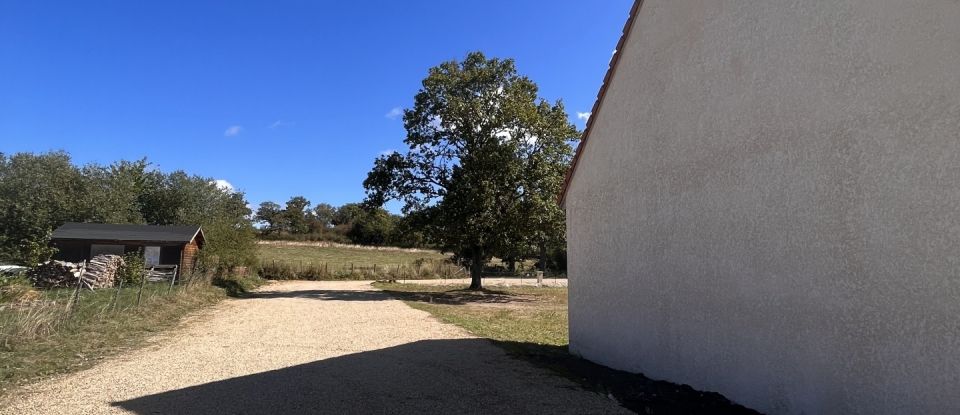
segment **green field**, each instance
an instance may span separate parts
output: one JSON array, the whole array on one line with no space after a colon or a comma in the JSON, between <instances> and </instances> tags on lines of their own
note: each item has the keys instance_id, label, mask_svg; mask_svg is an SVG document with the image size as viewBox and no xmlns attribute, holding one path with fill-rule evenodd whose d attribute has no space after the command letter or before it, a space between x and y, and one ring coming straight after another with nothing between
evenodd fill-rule
<instances>
[{"instance_id":1,"label":"green field","mask_svg":"<svg viewBox=\"0 0 960 415\"><path fill-rule=\"evenodd\" d=\"M448 257L436 251L391 249L377 249L361 247L333 246L310 246L269 243L261 243L258 247L258 254L262 265L269 265L274 262L297 266L302 262L303 266L327 264L331 267L342 268L354 265L358 267L369 267L375 265L379 267L387 267L401 265L410 265L419 259L430 261L439 261Z\"/></svg>"}]
</instances>

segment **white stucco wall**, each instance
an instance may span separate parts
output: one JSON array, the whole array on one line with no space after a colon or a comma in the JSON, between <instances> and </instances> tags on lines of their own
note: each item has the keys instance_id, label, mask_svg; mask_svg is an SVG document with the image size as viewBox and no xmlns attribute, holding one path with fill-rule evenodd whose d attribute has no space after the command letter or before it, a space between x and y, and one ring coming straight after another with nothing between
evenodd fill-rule
<instances>
[{"instance_id":1,"label":"white stucco wall","mask_svg":"<svg viewBox=\"0 0 960 415\"><path fill-rule=\"evenodd\" d=\"M843 0L821 1L745 0L644 0L566 196L569 254L571 351L599 363L722 393L735 401L764 412L793 414L868 413L960 413L960 0Z\"/></svg>"}]
</instances>

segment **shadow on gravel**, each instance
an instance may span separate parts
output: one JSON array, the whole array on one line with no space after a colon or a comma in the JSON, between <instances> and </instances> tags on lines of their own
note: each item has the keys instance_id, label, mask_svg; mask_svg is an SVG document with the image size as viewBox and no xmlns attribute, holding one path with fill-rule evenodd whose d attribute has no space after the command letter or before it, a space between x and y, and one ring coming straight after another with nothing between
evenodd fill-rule
<instances>
[{"instance_id":1,"label":"shadow on gravel","mask_svg":"<svg viewBox=\"0 0 960 415\"><path fill-rule=\"evenodd\" d=\"M421 341L384 349L342 356L276 370L209 383L113 403L117 407L139 414L198 414L223 413L268 414L333 413L393 413L404 414L427 413L609 413L619 410L611 395L632 411L651 414L729 414L756 413L731 403L718 394L698 392L688 387L648 379L642 376L612 370L569 355L564 348L507 342L494 342L509 354L574 380L583 388L597 393L575 392L569 383L504 356L485 339L458 339Z\"/></svg>"},{"instance_id":2,"label":"shadow on gravel","mask_svg":"<svg viewBox=\"0 0 960 415\"><path fill-rule=\"evenodd\" d=\"M251 299L304 298L323 300L356 301L378 301L396 299L401 300L443 304L462 305L474 303L499 304L535 302L533 299L495 290L485 290L480 291L462 290L437 291L433 292L410 292L386 290L365 290L361 291L349 290L309 290L287 291L263 291L251 292L240 298Z\"/></svg>"},{"instance_id":3,"label":"shadow on gravel","mask_svg":"<svg viewBox=\"0 0 960 415\"><path fill-rule=\"evenodd\" d=\"M567 347L503 341L492 341L513 357L521 359L578 383L583 388L608 396L612 396L623 406L637 413L646 414L760 414L755 411L734 403L719 393L698 391L689 386L650 379L643 375L612 369L575 356L568 352Z\"/></svg>"},{"instance_id":4,"label":"shadow on gravel","mask_svg":"<svg viewBox=\"0 0 960 415\"><path fill-rule=\"evenodd\" d=\"M443 291L425 291L421 292L399 291L386 289L382 291L397 299L409 301L455 305L478 304L499 304L535 302L534 299L502 291L487 289L476 290L460 289L454 289Z\"/></svg>"},{"instance_id":5,"label":"shadow on gravel","mask_svg":"<svg viewBox=\"0 0 960 415\"><path fill-rule=\"evenodd\" d=\"M542 377L525 365L516 365L514 360L504 357L502 352L481 339L419 341L389 348L337 357L271 371L233 378L113 403L117 407L139 414L220 414L385 413L411 414L428 413L603 413L617 410L616 403L595 394L570 392L569 384L549 375Z\"/></svg>"},{"instance_id":6,"label":"shadow on gravel","mask_svg":"<svg viewBox=\"0 0 960 415\"><path fill-rule=\"evenodd\" d=\"M343 290L300 290L296 291L261 291L253 292L243 298L250 299L267 299L290 298L302 298L324 300L353 301L380 301L393 299L388 294L382 291L372 290L357 291Z\"/></svg>"}]
</instances>

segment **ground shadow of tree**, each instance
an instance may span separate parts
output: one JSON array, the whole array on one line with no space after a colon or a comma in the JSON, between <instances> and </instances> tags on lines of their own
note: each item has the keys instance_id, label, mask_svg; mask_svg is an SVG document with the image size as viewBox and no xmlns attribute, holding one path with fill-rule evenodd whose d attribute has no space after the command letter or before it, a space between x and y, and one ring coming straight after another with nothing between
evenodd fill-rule
<instances>
[{"instance_id":1,"label":"ground shadow of tree","mask_svg":"<svg viewBox=\"0 0 960 415\"><path fill-rule=\"evenodd\" d=\"M536 301L535 299L502 291L487 289L476 290L458 289L442 291L416 292L397 291L386 289L382 291L395 298L406 301L433 303L455 305L464 305L473 303L488 304L527 303Z\"/></svg>"},{"instance_id":2,"label":"ground shadow of tree","mask_svg":"<svg viewBox=\"0 0 960 415\"><path fill-rule=\"evenodd\" d=\"M394 299L390 295L382 291L374 290L328 290L319 289L315 290L277 291L264 290L250 293L243 298L248 299L268 299L295 298L325 300L350 301L382 301Z\"/></svg>"},{"instance_id":3,"label":"ground shadow of tree","mask_svg":"<svg viewBox=\"0 0 960 415\"><path fill-rule=\"evenodd\" d=\"M416 292L409 292L386 290L319 290L278 291L266 290L247 293L241 298L252 299L300 298L324 300L355 301L379 301L395 299L410 301L443 304L457 305L489 303L503 304L512 303L526 303L536 301L528 297L495 290L462 290L456 289L444 291Z\"/></svg>"}]
</instances>

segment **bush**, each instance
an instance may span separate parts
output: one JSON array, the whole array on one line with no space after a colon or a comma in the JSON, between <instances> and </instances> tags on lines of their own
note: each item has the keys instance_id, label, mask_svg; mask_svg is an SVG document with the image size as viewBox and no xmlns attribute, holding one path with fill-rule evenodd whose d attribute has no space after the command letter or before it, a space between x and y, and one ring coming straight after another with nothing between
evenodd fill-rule
<instances>
[{"instance_id":1,"label":"bush","mask_svg":"<svg viewBox=\"0 0 960 415\"><path fill-rule=\"evenodd\" d=\"M145 267L145 262L142 250L137 249L137 251L125 253L123 256L123 264L118 271L117 276L117 283L123 282L124 285L135 284L139 284L145 275L144 269Z\"/></svg>"}]
</instances>

